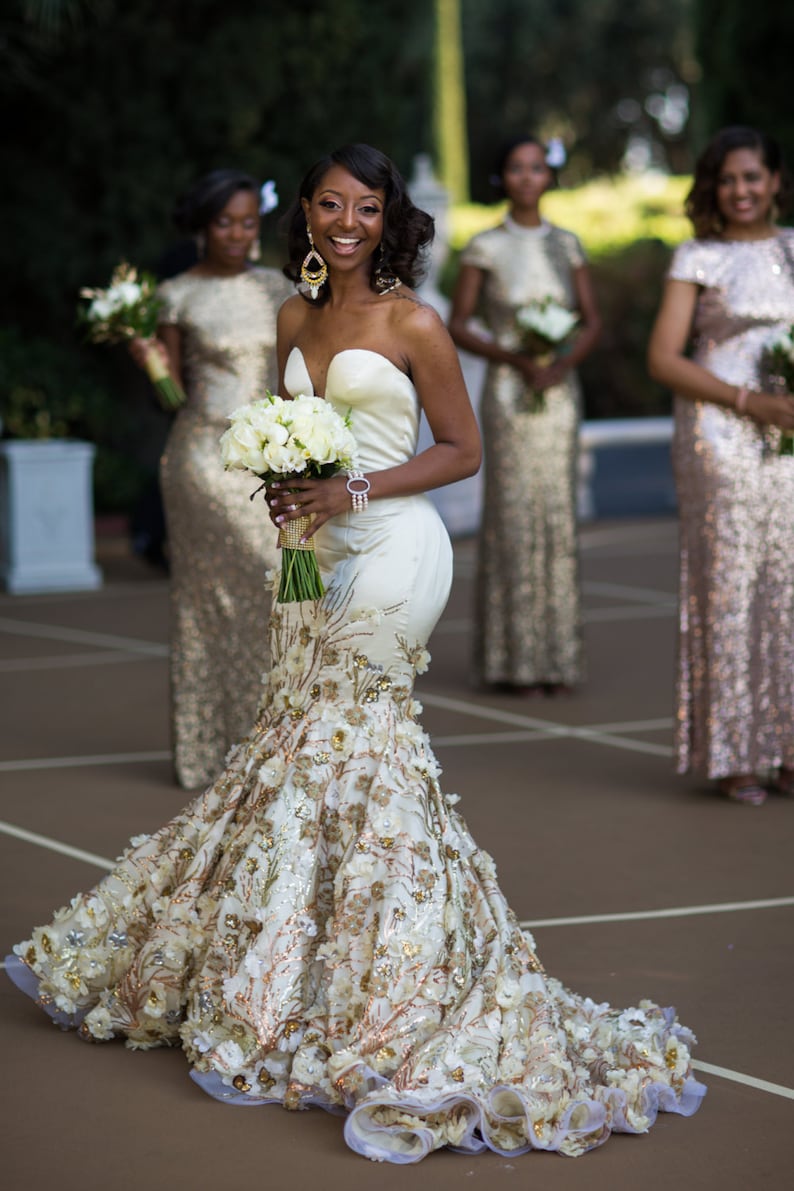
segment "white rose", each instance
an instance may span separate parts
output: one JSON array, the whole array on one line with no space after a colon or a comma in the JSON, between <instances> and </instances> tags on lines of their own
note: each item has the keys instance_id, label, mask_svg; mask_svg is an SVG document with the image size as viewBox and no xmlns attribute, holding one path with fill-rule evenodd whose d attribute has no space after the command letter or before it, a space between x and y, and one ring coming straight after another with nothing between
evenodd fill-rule
<instances>
[{"instance_id":1,"label":"white rose","mask_svg":"<svg viewBox=\"0 0 794 1191\"><path fill-rule=\"evenodd\" d=\"M125 308L135 306L141 301L142 295L142 291L140 285L132 282L122 282L116 288L119 303L121 307Z\"/></svg>"}]
</instances>

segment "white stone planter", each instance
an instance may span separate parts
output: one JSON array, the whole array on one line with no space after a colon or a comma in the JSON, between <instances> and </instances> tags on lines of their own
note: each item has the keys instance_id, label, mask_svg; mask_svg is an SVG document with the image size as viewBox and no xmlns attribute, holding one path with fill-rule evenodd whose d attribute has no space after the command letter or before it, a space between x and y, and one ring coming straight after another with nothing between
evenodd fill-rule
<instances>
[{"instance_id":1,"label":"white stone planter","mask_svg":"<svg viewBox=\"0 0 794 1191\"><path fill-rule=\"evenodd\" d=\"M94 562L93 507L91 479L95 447L88 442L60 440L8 440L0 443L0 581L9 592L16 594L52 591L92 590L101 586L102 574Z\"/></svg>"}]
</instances>

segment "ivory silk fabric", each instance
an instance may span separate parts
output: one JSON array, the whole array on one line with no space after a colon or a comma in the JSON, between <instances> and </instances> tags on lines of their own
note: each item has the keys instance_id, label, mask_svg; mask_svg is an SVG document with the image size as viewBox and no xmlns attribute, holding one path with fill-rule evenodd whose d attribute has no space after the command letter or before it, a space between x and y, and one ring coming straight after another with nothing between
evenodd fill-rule
<instances>
[{"instance_id":1,"label":"ivory silk fabric","mask_svg":"<svg viewBox=\"0 0 794 1191\"><path fill-rule=\"evenodd\" d=\"M228 749L249 730L256 711L269 658L266 628L270 599L265 587L265 572L278 565L277 536L263 499L249 500L257 485L254 477L222 469L219 442L231 410L276 388L276 315L281 304L295 288L275 269L252 268L232 277L206 277L187 272L159 286L164 305L160 320L180 328L187 403L176 416L161 463L161 483L167 523L171 580L171 647L172 737L176 777L186 789L203 786L220 772Z\"/></svg>"},{"instance_id":2,"label":"ivory silk fabric","mask_svg":"<svg viewBox=\"0 0 794 1191\"><path fill-rule=\"evenodd\" d=\"M489 363L481 404L485 464L483 505L475 599L474 678L477 682L523 685L546 682L576 685L583 677L576 525L576 470L582 395L576 373L569 373L563 384L545 390L541 409L534 413L532 396L519 372L508 365ZM517 351L522 343L515 312L530 301L549 297L571 311L577 308L573 271L585 262L580 243L572 233L544 222L539 228L524 228L511 221L473 237L460 260L483 271L482 318L499 345Z\"/></svg>"},{"instance_id":3,"label":"ivory silk fabric","mask_svg":"<svg viewBox=\"0 0 794 1191\"><path fill-rule=\"evenodd\" d=\"M58 1020L94 1042L120 1036L133 1048L182 1045L198 1085L227 1104L325 1108L346 1114L345 1138L353 1149L373 1159L407 1164L444 1145L472 1154L488 1148L509 1156L538 1148L576 1155L605 1141L612 1130L644 1131L660 1109L690 1114L705 1090L691 1077L688 1030L651 1002L622 1011L573 994L544 972L533 943L503 899L492 859L477 846L438 783L439 768L419 722L412 681L430 660L424 645L448 597L452 559L449 539L430 501L417 496L371 502L368 510L336 517L317 533L319 561L329 590L323 600L274 606L271 624L273 662L259 719L213 784L160 832L133 840L111 874L18 946L6 965L10 976ZM416 450L419 409L412 383L393 363L371 350L340 351L329 367L327 396L343 414L350 408L364 471L398 465ZM285 383L292 394L312 390L303 357L296 348L289 358Z\"/></svg>"},{"instance_id":4,"label":"ivory silk fabric","mask_svg":"<svg viewBox=\"0 0 794 1191\"><path fill-rule=\"evenodd\" d=\"M679 773L694 770L713 778L794 766L794 457L779 455L780 431L712 403L676 398L673 455L680 514L680 624L677 687L676 758ZM771 238L754 242L695 240L681 245L675 252L668 276L699 286L693 329L693 359L727 383L768 390L762 351L773 333L794 324L794 232L785 228Z\"/></svg>"}]
</instances>

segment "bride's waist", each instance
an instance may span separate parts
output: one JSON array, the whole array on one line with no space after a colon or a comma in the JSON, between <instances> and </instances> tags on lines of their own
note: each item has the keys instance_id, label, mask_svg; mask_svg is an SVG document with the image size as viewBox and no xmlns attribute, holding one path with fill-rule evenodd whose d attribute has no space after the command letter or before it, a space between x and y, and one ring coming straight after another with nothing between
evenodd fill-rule
<instances>
[{"instance_id":1,"label":"bride's waist","mask_svg":"<svg viewBox=\"0 0 794 1191\"><path fill-rule=\"evenodd\" d=\"M416 495L393 497L370 501L365 509L358 511L351 509L332 518L325 528L331 529L342 528L346 530L384 524L390 521L401 521L407 517L429 518L438 521L438 515L433 504L425 494Z\"/></svg>"}]
</instances>

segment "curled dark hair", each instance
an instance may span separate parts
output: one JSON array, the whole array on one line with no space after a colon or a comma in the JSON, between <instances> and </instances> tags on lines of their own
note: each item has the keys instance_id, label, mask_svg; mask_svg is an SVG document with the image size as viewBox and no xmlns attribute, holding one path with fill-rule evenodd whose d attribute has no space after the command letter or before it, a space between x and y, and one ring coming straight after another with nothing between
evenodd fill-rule
<instances>
[{"instance_id":1,"label":"curled dark hair","mask_svg":"<svg viewBox=\"0 0 794 1191\"><path fill-rule=\"evenodd\" d=\"M549 147L536 135L527 133L515 135L502 144L494 161L493 170L489 178L490 185L502 199L505 195L504 174L509 160L515 150L525 144L537 146L544 153L544 161ZM558 184L558 170L546 162L547 167L552 179L551 187L555 188Z\"/></svg>"},{"instance_id":2,"label":"curled dark hair","mask_svg":"<svg viewBox=\"0 0 794 1191\"><path fill-rule=\"evenodd\" d=\"M240 191L249 191L258 196L260 188L258 182L247 173L233 169L217 169L200 178L179 197L173 210L173 222L179 231L187 235L194 235L205 230L215 217L220 213L235 194Z\"/></svg>"},{"instance_id":3,"label":"curled dark hair","mask_svg":"<svg viewBox=\"0 0 794 1191\"><path fill-rule=\"evenodd\" d=\"M431 216L414 205L408 194L405 182L393 162L377 149L365 144L350 144L337 149L314 164L301 183L297 198L283 218L282 227L286 234L289 259L283 270L286 276L296 282L300 280L300 267L309 249L306 220L301 202L304 198L310 201L331 167L338 165L366 186L384 193L382 252L373 253L371 260L370 285L378 293L376 273L397 279L412 287L421 279L426 255L433 238L434 222ZM330 295L330 284L324 284L314 304L321 305Z\"/></svg>"},{"instance_id":4,"label":"curled dark hair","mask_svg":"<svg viewBox=\"0 0 794 1191\"><path fill-rule=\"evenodd\" d=\"M724 128L715 134L696 162L693 184L685 202L685 212L693 225L695 237L700 239L713 237L722 231L723 221L719 208L717 195L719 179L725 159L731 151L749 149L759 153L767 169L780 175L780 187L775 201L782 214L790 209L793 195L791 178L785 165L779 145L772 137L751 127L737 125Z\"/></svg>"}]
</instances>

